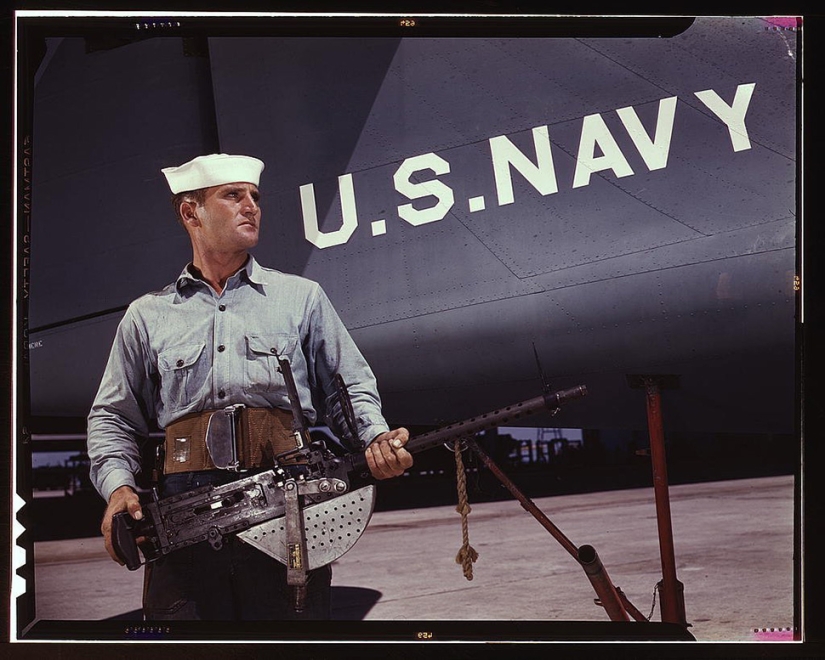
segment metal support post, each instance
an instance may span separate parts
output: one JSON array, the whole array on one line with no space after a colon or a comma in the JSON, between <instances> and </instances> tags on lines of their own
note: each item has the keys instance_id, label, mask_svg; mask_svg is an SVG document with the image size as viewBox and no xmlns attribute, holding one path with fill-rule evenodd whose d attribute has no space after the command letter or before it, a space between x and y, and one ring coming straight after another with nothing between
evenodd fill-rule
<instances>
[{"instance_id":1,"label":"metal support post","mask_svg":"<svg viewBox=\"0 0 825 660\"><path fill-rule=\"evenodd\" d=\"M650 439L650 448L663 579L660 584L660 602L662 621L687 626L685 611L683 584L677 579L669 495L669 489L663 427L660 390L665 387L669 389L678 387L678 378L674 376L664 376L646 375L627 378L631 387L644 387L646 394L647 415Z\"/></svg>"}]
</instances>

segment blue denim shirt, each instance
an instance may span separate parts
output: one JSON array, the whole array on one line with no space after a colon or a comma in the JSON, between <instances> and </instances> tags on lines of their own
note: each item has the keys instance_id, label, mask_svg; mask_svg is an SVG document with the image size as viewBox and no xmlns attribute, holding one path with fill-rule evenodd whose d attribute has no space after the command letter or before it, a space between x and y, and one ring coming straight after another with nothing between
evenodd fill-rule
<instances>
[{"instance_id":1,"label":"blue denim shirt","mask_svg":"<svg viewBox=\"0 0 825 660\"><path fill-rule=\"evenodd\" d=\"M148 420L155 418L161 428L189 413L241 403L251 407L278 407L291 410L285 384L278 368L275 352L290 361L303 411L311 426L320 420L334 392L333 377L340 372L349 389L360 441L367 444L388 428L382 413L375 378L320 285L304 278L264 268L250 256L245 266L229 279L220 295L185 269L176 282L159 291L144 295L130 305L119 326L104 374L88 419L88 450L93 484L106 501L118 486L135 486L134 475L141 465L137 439L148 435Z\"/></svg>"}]
</instances>

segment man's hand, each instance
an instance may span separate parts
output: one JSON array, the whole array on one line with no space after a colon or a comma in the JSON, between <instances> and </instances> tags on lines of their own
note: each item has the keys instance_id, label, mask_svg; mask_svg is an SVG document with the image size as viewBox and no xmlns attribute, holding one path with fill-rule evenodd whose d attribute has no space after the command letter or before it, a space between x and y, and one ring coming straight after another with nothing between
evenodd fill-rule
<instances>
[{"instance_id":1,"label":"man's hand","mask_svg":"<svg viewBox=\"0 0 825 660\"><path fill-rule=\"evenodd\" d=\"M380 434L366 449L365 453L366 461L372 475L377 479L385 479L395 477L400 475L413 464L413 456L403 448L409 439L409 431L403 427Z\"/></svg>"},{"instance_id":2,"label":"man's hand","mask_svg":"<svg viewBox=\"0 0 825 660\"><path fill-rule=\"evenodd\" d=\"M125 563L118 558L114 550L111 537L112 525L112 519L114 514L122 511L128 511L131 516L137 520L141 520L143 516L137 493L129 486L121 486L112 493L102 521L101 528L104 538L105 547L112 559L121 565Z\"/></svg>"}]
</instances>

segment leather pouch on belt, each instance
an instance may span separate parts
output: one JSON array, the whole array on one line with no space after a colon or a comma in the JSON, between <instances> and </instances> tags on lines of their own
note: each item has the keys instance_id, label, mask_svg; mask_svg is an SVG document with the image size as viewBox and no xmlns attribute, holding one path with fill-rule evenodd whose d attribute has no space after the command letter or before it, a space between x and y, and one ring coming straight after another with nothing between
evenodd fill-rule
<instances>
[{"instance_id":1,"label":"leather pouch on belt","mask_svg":"<svg viewBox=\"0 0 825 660\"><path fill-rule=\"evenodd\" d=\"M164 474L216 469L206 449L205 437L211 411L206 411L199 413L193 413L182 418L167 427L164 466Z\"/></svg>"}]
</instances>

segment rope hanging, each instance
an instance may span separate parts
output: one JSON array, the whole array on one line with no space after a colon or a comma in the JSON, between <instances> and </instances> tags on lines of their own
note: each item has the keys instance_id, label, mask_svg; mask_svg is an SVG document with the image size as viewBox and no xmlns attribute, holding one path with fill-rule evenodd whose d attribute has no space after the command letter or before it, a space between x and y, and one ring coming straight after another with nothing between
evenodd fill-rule
<instances>
[{"instance_id":1,"label":"rope hanging","mask_svg":"<svg viewBox=\"0 0 825 660\"><path fill-rule=\"evenodd\" d=\"M472 564L478 559L478 552L469 545L468 518L471 509L469 505L466 487L466 475L461 454L461 442L455 441L454 446L457 473L458 505L456 509L461 516L462 532L462 545L456 557L456 562L462 566L464 575L467 580L473 580Z\"/></svg>"},{"instance_id":2,"label":"rope hanging","mask_svg":"<svg viewBox=\"0 0 825 660\"><path fill-rule=\"evenodd\" d=\"M658 592L661 584L657 583L654 588L653 593L653 600L650 613L647 618L649 622L652 618L655 609L657 592Z\"/></svg>"}]
</instances>

